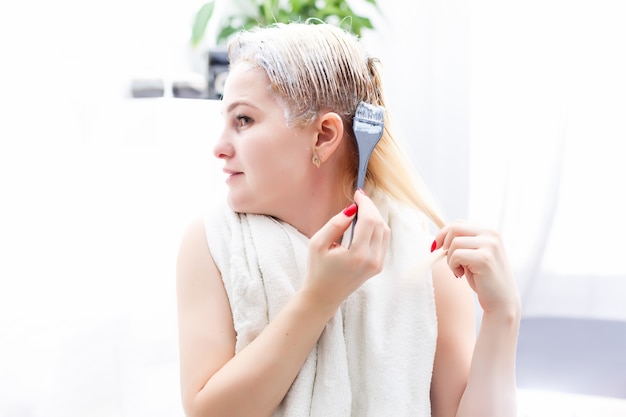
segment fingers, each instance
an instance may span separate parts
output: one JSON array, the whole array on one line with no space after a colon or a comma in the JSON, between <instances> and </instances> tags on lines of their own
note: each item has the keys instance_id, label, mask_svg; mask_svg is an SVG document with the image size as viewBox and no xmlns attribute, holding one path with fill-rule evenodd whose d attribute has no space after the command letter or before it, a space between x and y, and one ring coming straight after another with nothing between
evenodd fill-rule
<instances>
[{"instance_id":1,"label":"fingers","mask_svg":"<svg viewBox=\"0 0 626 417\"><path fill-rule=\"evenodd\" d=\"M446 226L439 231L432 246L433 250L446 250L447 262L454 275L458 277L465 276L470 286L476 293L480 304L484 312L490 312L505 313L519 310L520 303L515 280L508 262L500 235L497 231L466 222L458 221Z\"/></svg>"},{"instance_id":2,"label":"fingers","mask_svg":"<svg viewBox=\"0 0 626 417\"><path fill-rule=\"evenodd\" d=\"M321 228L312 237L309 245L308 272L303 287L327 300L339 302L353 292L368 279L380 272L384 265L390 234L389 228L371 200L359 192L355 196L355 203L350 205L335 215ZM358 220L355 227L354 236L351 247L336 244L351 225L357 211L358 204Z\"/></svg>"},{"instance_id":3,"label":"fingers","mask_svg":"<svg viewBox=\"0 0 626 417\"><path fill-rule=\"evenodd\" d=\"M352 222L357 212L357 205L354 203L349 205L341 212L332 217L311 239L311 244L321 249L326 249L333 246L336 241L343 235Z\"/></svg>"},{"instance_id":4,"label":"fingers","mask_svg":"<svg viewBox=\"0 0 626 417\"><path fill-rule=\"evenodd\" d=\"M492 267L501 245L499 234L493 230L470 223L461 221L457 221L442 228L436 236L431 248L433 251L437 249L447 250L448 264L456 276L459 277L467 273L468 269L475 273L486 267Z\"/></svg>"},{"instance_id":5,"label":"fingers","mask_svg":"<svg viewBox=\"0 0 626 417\"><path fill-rule=\"evenodd\" d=\"M449 251L453 251L457 249L478 249L490 244L490 246L499 241L499 234L494 230L473 224L461 221L457 221L442 228L437 234L431 248L431 252L437 249L445 249Z\"/></svg>"},{"instance_id":6,"label":"fingers","mask_svg":"<svg viewBox=\"0 0 626 417\"><path fill-rule=\"evenodd\" d=\"M352 247L357 250L362 247L381 248L382 246L386 252L386 243L388 242L390 233L389 228L371 199L364 194L362 190L357 190L353 196L358 207L358 220L355 227L354 236Z\"/></svg>"},{"instance_id":7,"label":"fingers","mask_svg":"<svg viewBox=\"0 0 626 417\"><path fill-rule=\"evenodd\" d=\"M443 227L438 233L435 238L436 245L434 249L444 248L445 249L449 249L452 241L459 236L465 236L469 237L478 235L481 231L478 226L462 221L457 221Z\"/></svg>"},{"instance_id":8,"label":"fingers","mask_svg":"<svg viewBox=\"0 0 626 417\"><path fill-rule=\"evenodd\" d=\"M312 238L310 243L313 249L320 253L332 249L338 249L338 242L351 225L358 209L358 219L356 223L351 246L342 249L350 252L350 257L355 265L375 264L377 268L381 268L385 259L390 237L390 230L374 203L360 190L354 194L355 203L348 206L341 212L332 217Z\"/></svg>"},{"instance_id":9,"label":"fingers","mask_svg":"<svg viewBox=\"0 0 626 417\"><path fill-rule=\"evenodd\" d=\"M389 235L389 229L373 202L362 191L358 190L354 195L355 203L349 205L341 212L332 217L315 235L315 243L322 247L328 248L342 236L351 224L358 210L358 220L355 227L353 245L361 246L368 245L375 243L383 244L388 241Z\"/></svg>"}]
</instances>

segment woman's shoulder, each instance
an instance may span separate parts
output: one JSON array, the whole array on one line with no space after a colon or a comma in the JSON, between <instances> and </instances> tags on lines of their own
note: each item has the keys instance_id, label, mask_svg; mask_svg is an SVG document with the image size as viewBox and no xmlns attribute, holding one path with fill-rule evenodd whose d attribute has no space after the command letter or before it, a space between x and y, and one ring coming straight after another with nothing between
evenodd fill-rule
<instances>
[{"instance_id":1,"label":"woman's shoulder","mask_svg":"<svg viewBox=\"0 0 626 417\"><path fill-rule=\"evenodd\" d=\"M176 266L178 281L184 280L187 277L195 276L197 272L203 270L206 266L213 263L213 258L209 249L206 237L204 220L200 215L189 222L183 231L180 240L178 250Z\"/></svg>"},{"instance_id":2,"label":"woman's shoulder","mask_svg":"<svg viewBox=\"0 0 626 417\"><path fill-rule=\"evenodd\" d=\"M227 205L228 204L215 203L203 208L202 212L197 214L190 219L184 227L181 236L179 246L179 257L187 253L196 253L196 257L206 252L211 257L210 244L218 234L222 235L228 232L223 228L228 226L229 222L228 218L237 215Z\"/></svg>"},{"instance_id":3,"label":"woman's shoulder","mask_svg":"<svg viewBox=\"0 0 626 417\"><path fill-rule=\"evenodd\" d=\"M207 245L205 222L205 217L201 215L197 215L197 216L188 221L188 222L182 231L179 244L179 250L184 252L200 247L206 247Z\"/></svg>"}]
</instances>

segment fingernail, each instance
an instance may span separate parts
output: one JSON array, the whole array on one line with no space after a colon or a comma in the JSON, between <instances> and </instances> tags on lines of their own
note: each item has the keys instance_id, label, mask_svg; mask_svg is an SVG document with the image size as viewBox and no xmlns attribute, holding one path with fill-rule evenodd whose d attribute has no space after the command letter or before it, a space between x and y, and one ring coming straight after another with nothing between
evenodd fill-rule
<instances>
[{"instance_id":1,"label":"fingernail","mask_svg":"<svg viewBox=\"0 0 626 417\"><path fill-rule=\"evenodd\" d=\"M366 195L365 191L361 188L358 188L357 190L364 195Z\"/></svg>"},{"instance_id":2,"label":"fingernail","mask_svg":"<svg viewBox=\"0 0 626 417\"><path fill-rule=\"evenodd\" d=\"M354 215L356 213L357 209L357 205L354 203L353 203L347 207L343 210L344 215L348 217L350 217Z\"/></svg>"},{"instance_id":3,"label":"fingernail","mask_svg":"<svg viewBox=\"0 0 626 417\"><path fill-rule=\"evenodd\" d=\"M438 241L434 240L431 246L431 253L434 252L434 251L437 247L437 242Z\"/></svg>"}]
</instances>

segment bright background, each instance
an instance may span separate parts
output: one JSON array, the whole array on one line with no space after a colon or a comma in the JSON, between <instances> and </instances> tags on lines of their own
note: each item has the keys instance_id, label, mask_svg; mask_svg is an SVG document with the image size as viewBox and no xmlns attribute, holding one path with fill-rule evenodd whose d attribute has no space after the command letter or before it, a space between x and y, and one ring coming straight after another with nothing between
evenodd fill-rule
<instances>
[{"instance_id":1,"label":"bright background","mask_svg":"<svg viewBox=\"0 0 626 417\"><path fill-rule=\"evenodd\" d=\"M182 228L212 200L221 196L223 183L210 149L221 122L216 102L204 100L129 98L129 82L136 77L161 77L167 82L196 78L204 59L188 45L190 22L201 1L115 0L98 4L73 0L41 1L4 3L0 7L0 335L0 417L181 416L178 388L174 273L176 251ZM526 316L587 317L626 321L626 275L622 268L626 234L623 149L626 130L626 54L624 49L626 8L621 1L532 0L522 3L490 1L381 0L386 19L377 19L379 32L364 39L384 63L388 98L395 128L449 218L471 218L501 229L519 282Z\"/></svg>"}]
</instances>

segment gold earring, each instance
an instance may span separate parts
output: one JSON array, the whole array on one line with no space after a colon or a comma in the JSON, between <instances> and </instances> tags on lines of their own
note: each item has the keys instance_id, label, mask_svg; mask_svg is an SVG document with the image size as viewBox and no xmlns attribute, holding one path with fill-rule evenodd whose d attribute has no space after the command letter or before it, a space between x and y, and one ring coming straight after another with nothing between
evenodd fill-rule
<instances>
[{"instance_id":1,"label":"gold earring","mask_svg":"<svg viewBox=\"0 0 626 417\"><path fill-rule=\"evenodd\" d=\"M321 163L321 161L318 155L316 154L314 154L312 159L312 163L318 168L320 167Z\"/></svg>"}]
</instances>

